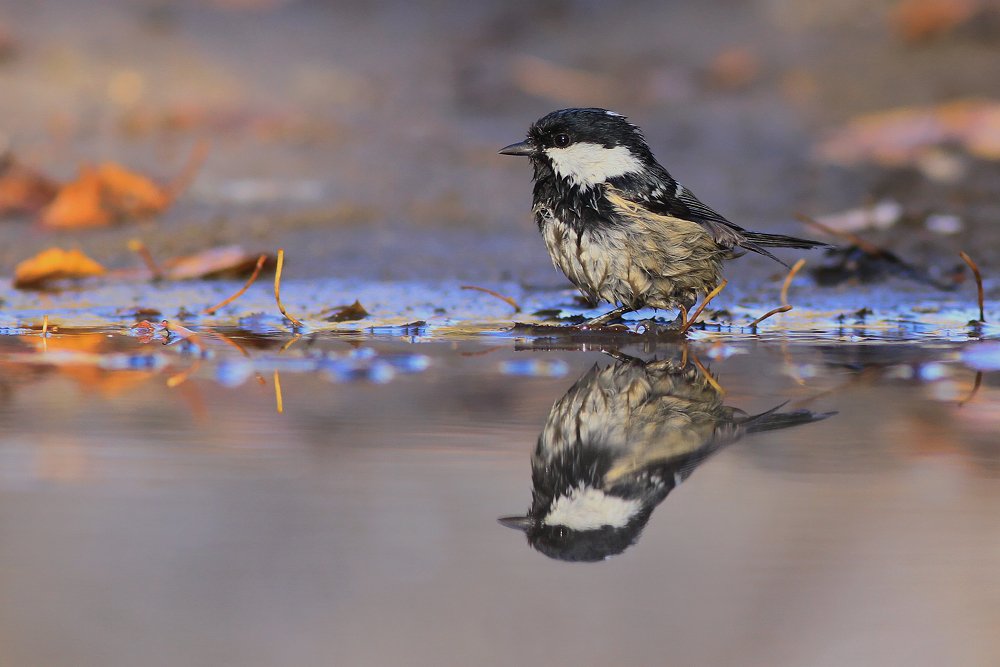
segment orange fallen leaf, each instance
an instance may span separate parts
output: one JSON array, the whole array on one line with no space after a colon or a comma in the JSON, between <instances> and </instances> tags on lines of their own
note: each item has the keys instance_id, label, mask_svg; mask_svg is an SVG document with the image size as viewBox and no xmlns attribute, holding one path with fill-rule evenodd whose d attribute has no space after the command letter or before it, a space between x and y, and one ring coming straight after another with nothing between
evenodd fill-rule
<instances>
[{"instance_id":1,"label":"orange fallen leaf","mask_svg":"<svg viewBox=\"0 0 1000 667\"><path fill-rule=\"evenodd\" d=\"M757 79L760 73L761 65L759 57L753 50L743 47L734 47L719 52L710 62L708 68L708 74L712 82L719 87L729 89L739 89L747 87Z\"/></svg>"},{"instance_id":2,"label":"orange fallen leaf","mask_svg":"<svg viewBox=\"0 0 1000 667\"><path fill-rule=\"evenodd\" d=\"M946 34L967 21L975 14L980 5L980 0L900 0L890 12L889 21L892 28L903 40L910 42L923 42Z\"/></svg>"},{"instance_id":3,"label":"orange fallen leaf","mask_svg":"<svg viewBox=\"0 0 1000 667\"><path fill-rule=\"evenodd\" d=\"M97 171L93 167L85 166L81 168L77 179L63 185L49 205L42 210L39 220L44 226L65 228L104 226L112 221L112 213L104 208L101 179Z\"/></svg>"},{"instance_id":4,"label":"orange fallen leaf","mask_svg":"<svg viewBox=\"0 0 1000 667\"><path fill-rule=\"evenodd\" d=\"M51 282L63 279L81 278L101 275L105 273L105 268L76 249L67 251L60 248L49 248L35 256L21 262L16 266L13 285L19 289L43 289Z\"/></svg>"},{"instance_id":5,"label":"orange fallen leaf","mask_svg":"<svg viewBox=\"0 0 1000 667\"><path fill-rule=\"evenodd\" d=\"M164 189L145 176L129 171L114 163L103 163L98 168L98 174L101 184L105 207L112 211L116 218L140 218L155 215L166 209L170 203L170 199Z\"/></svg>"},{"instance_id":6,"label":"orange fallen leaf","mask_svg":"<svg viewBox=\"0 0 1000 667\"><path fill-rule=\"evenodd\" d=\"M65 184L58 190L53 200L41 213L39 220L43 225L61 228L72 228L102 226L113 223L156 216L166 210L181 192L187 188L207 156L208 142L199 142L194 148L186 166L170 184L162 185L145 176L129 170L115 163L106 162L97 166L83 165L76 180Z\"/></svg>"},{"instance_id":7,"label":"orange fallen leaf","mask_svg":"<svg viewBox=\"0 0 1000 667\"><path fill-rule=\"evenodd\" d=\"M38 210L48 204L56 194L57 186L55 182L41 174L21 164L10 155L0 158L0 215L11 214L30 213Z\"/></svg>"}]
</instances>

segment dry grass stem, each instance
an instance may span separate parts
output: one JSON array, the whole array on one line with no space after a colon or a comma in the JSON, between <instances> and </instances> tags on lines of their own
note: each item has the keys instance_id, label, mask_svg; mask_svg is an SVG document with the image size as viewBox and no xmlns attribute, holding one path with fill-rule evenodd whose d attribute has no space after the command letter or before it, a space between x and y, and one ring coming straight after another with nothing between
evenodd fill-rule
<instances>
[{"instance_id":1,"label":"dry grass stem","mask_svg":"<svg viewBox=\"0 0 1000 667\"><path fill-rule=\"evenodd\" d=\"M788 301L787 297L790 286L793 280L796 275L806 263L805 258L800 258L792 267L788 273L783 283L780 294L780 303L783 305L787 305Z\"/></svg>"},{"instance_id":2,"label":"dry grass stem","mask_svg":"<svg viewBox=\"0 0 1000 667\"><path fill-rule=\"evenodd\" d=\"M282 315L289 320L296 326L301 327L303 326L302 322L293 316L288 314L281 302L280 295L280 282L283 265L284 251L279 248L277 252L277 262L274 285L274 293L277 306Z\"/></svg>"},{"instance_id":3,"label":"dry grass stem","mask_svg":"<svg viewBox=\"0 0 1000 667\"><path fill-rule=\"evenodd\" d=\"M707 306L727 285L728 281L724 279L723 281L709 293L695 311L693 315L684 323L680 332L682 336L694 325Z\"/></svg>"},{"instance_id":4,"label":"dry grass stem","mask_svg":"<svg viewBox=\"0 0 1000 667\"><path fill-rule=\"evenodd\" d=\"M245 293L258 277L267 259L267 254L261 254L258 259L254 269L251 275L243 286L235 293L221 302L214 306L203 310L202 313L208 315L212 315L220 309L236 300Z\"/></svg>"},{"instance_id":5,"label":"dry grass stem","mask_svg":"<svg viewBox=\"0 0 1000 667\"><path fill-rule=\"evenodd\" d=\"M44 339L47 335L48 331L48 315L46 314L43 318L43 324L41 332L41 335Z\"/></svg>"},{"instance_id":6,"label":"dry grass stem","mask_svg":"<svg viewBox=\"0 0 1000 667\"><path fill-rule=\"evenodd\" d=\"M468 285L464 285L460 287L463 290L473 290L485 293L495 297L505 302L514 308L515 313L521 313L521 308L517 302L512 298L501 294L493 290L483 287Z\"/></svg>"},{"instance_id":7,"label":"dry grass stem","mask_svg":"<svg viewBox=\"0 0 1000 667\"><path fill-rule=\"evenodd\" d=\"M763 321L776 314L787 312L793 309L792 305L785 304L769 311L752 322L747 326L750 328L755 328Z\"/></svg>"},{"instance_id":8,"label":"dry grass stem","mask_svg":"<svg viewBox=\"0 0 1000 667\"><path fill-rule=\"evenodd\" d=\"M140 239L132 239L128 241L128 248L139 256L150 272L153 280L160 280L164 277L162 271L155 261L147 246Z\"/></svg>"},{"instance_id":9,"label":"dry grass stem","mask_svg":"<svg viewBox=\"0 0 1000 667\"><path fill-rule=\"evenodd\" d=\"M299 340L303 337L302 334L296 334L280 348L278 354L284 353L286 351L290 348Z\"/></svg>"},{"instance_id":10,"label":"dry grass stem","mask_svg":"<svg viewBox=\"0 0 1000 667\"><path fill-rule=\"evenodd\" d=\"M200 336L195 332L178 324L171 323L167 320L162 320L161 325L165 331L175 334L181 338L190 342L201 350L205 350L205 345Z\"/></svg>"},{"instance_id":11,"label":"dry grass stem","mask_svg":"<svg viewBox=\"0 0 1000 667\"><path fill-rule=\"evenodd\" d=\"M984 291L981 272L973 259L965 252L962 251L959 254L963 260L971 269L974 275L977 287L979 312L979 322L985 322L984 313Z\"/></svg>"},{"instance_id":12,"label":"dry grass stem","mask_svg":"<svg viewBox=\"0 0 1000 667\"><path fill-rule=\"evenodd\" d=\"M166 384L167 388L174 388L182 384L194 373L199 369L202 361L200 357L195 359L191 365L186 369L174 375L167 379Z\"/></svg>"}]
</instances>

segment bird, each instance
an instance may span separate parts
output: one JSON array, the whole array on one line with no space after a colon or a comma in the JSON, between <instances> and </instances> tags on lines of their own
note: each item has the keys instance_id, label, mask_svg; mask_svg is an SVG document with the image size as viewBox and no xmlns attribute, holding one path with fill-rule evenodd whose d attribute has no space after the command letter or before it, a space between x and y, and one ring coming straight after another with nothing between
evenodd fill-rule
<instances>
[{"instance_id":1,"label":"bird","mask_svg":"<svg viewBox=\"0 0 1000 667\"><path fill-rule=\"evenodd\" d=\"M552 407L532 455L532 502L527 514L497 519L502 525L524 531L531 547L556 560L596 562L621 553L636 542L655 509L691 473L719 450L748 434L787 428L823 420L836 412L817 413L803 409L781 413L782 404L755 416L724 404L722 388L702 364L672 358L647 361L612 351L613 362L605 367L595 364Z\"/></svg>"},{"instance_id":2,"label":"bird","mask_svg":"<svg viewBox=\"0 0 1000 667\"><path fill-rule=\"evenodd\" d=\"M533 214L554 265L564 273L594 307L601 301L614 305L614 310L584 322L582 326L595 327L610 323L624 314L647 307L680 311L682 320L701 295L706 297L703 307L725 284L722 277L723 262L751 251L785 264L767 249L830 247L826 243L784 235L748 231L711 209L674 178L655 158L640 129L620 113L600 108L569 108L551 112L530 125L526 140L501 148L498 154L529 157L533 168Z\"/></svg>"}]
</instances>

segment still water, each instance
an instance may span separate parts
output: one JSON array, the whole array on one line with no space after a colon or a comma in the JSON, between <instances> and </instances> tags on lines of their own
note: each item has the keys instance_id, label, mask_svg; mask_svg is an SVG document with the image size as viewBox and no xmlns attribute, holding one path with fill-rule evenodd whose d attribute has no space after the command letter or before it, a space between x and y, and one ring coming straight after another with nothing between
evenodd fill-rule
<instances>
[{"instance_id":1,"label":"still water","mask_svg":"<svg viewBox=\"0 0 1000 667\"><path fill-rule=\"evenodd\" d=\"M546 338L515 334L451 335L401 328L374 335L263 336L232 328L162 341L161 333L114 329L0 336L0 665L606 665L992 665L1000 656L1000 380L995 343L700 335L693 342Z\"/></svg>"}]
</instances>

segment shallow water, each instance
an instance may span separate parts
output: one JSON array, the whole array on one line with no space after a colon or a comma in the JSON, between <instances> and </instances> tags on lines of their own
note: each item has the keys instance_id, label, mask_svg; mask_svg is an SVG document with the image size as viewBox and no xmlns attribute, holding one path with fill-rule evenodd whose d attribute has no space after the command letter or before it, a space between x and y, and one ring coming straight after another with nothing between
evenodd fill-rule
<instances>
[{"instance_id":1,"label":"shallow water","mask_svg":"<svg viewBox=\"0 0 1000 667\"><path fill-rule=\"evenodd\" d=\"M426 327L309 334L208 327L186 338L110 326L0 337L0 535L0 656L5 664L143 665L216 664L460 665L559 664L989 664L1000 651L1000 531L995 517L1000 497L1000 381L997 342L948 340L956 334L915 336L699 333L689 343L645 337L528 336L497 327L485 332ZM604 478L624 483L646 472L677 488L641 507L642 521L613 537L512 529L497 520L525 514L532 504L532 458L541 435L566 456L536 470L535 485L552 475L577 482L596 451L616 451Z\"/></svg>"}]
</instances>

